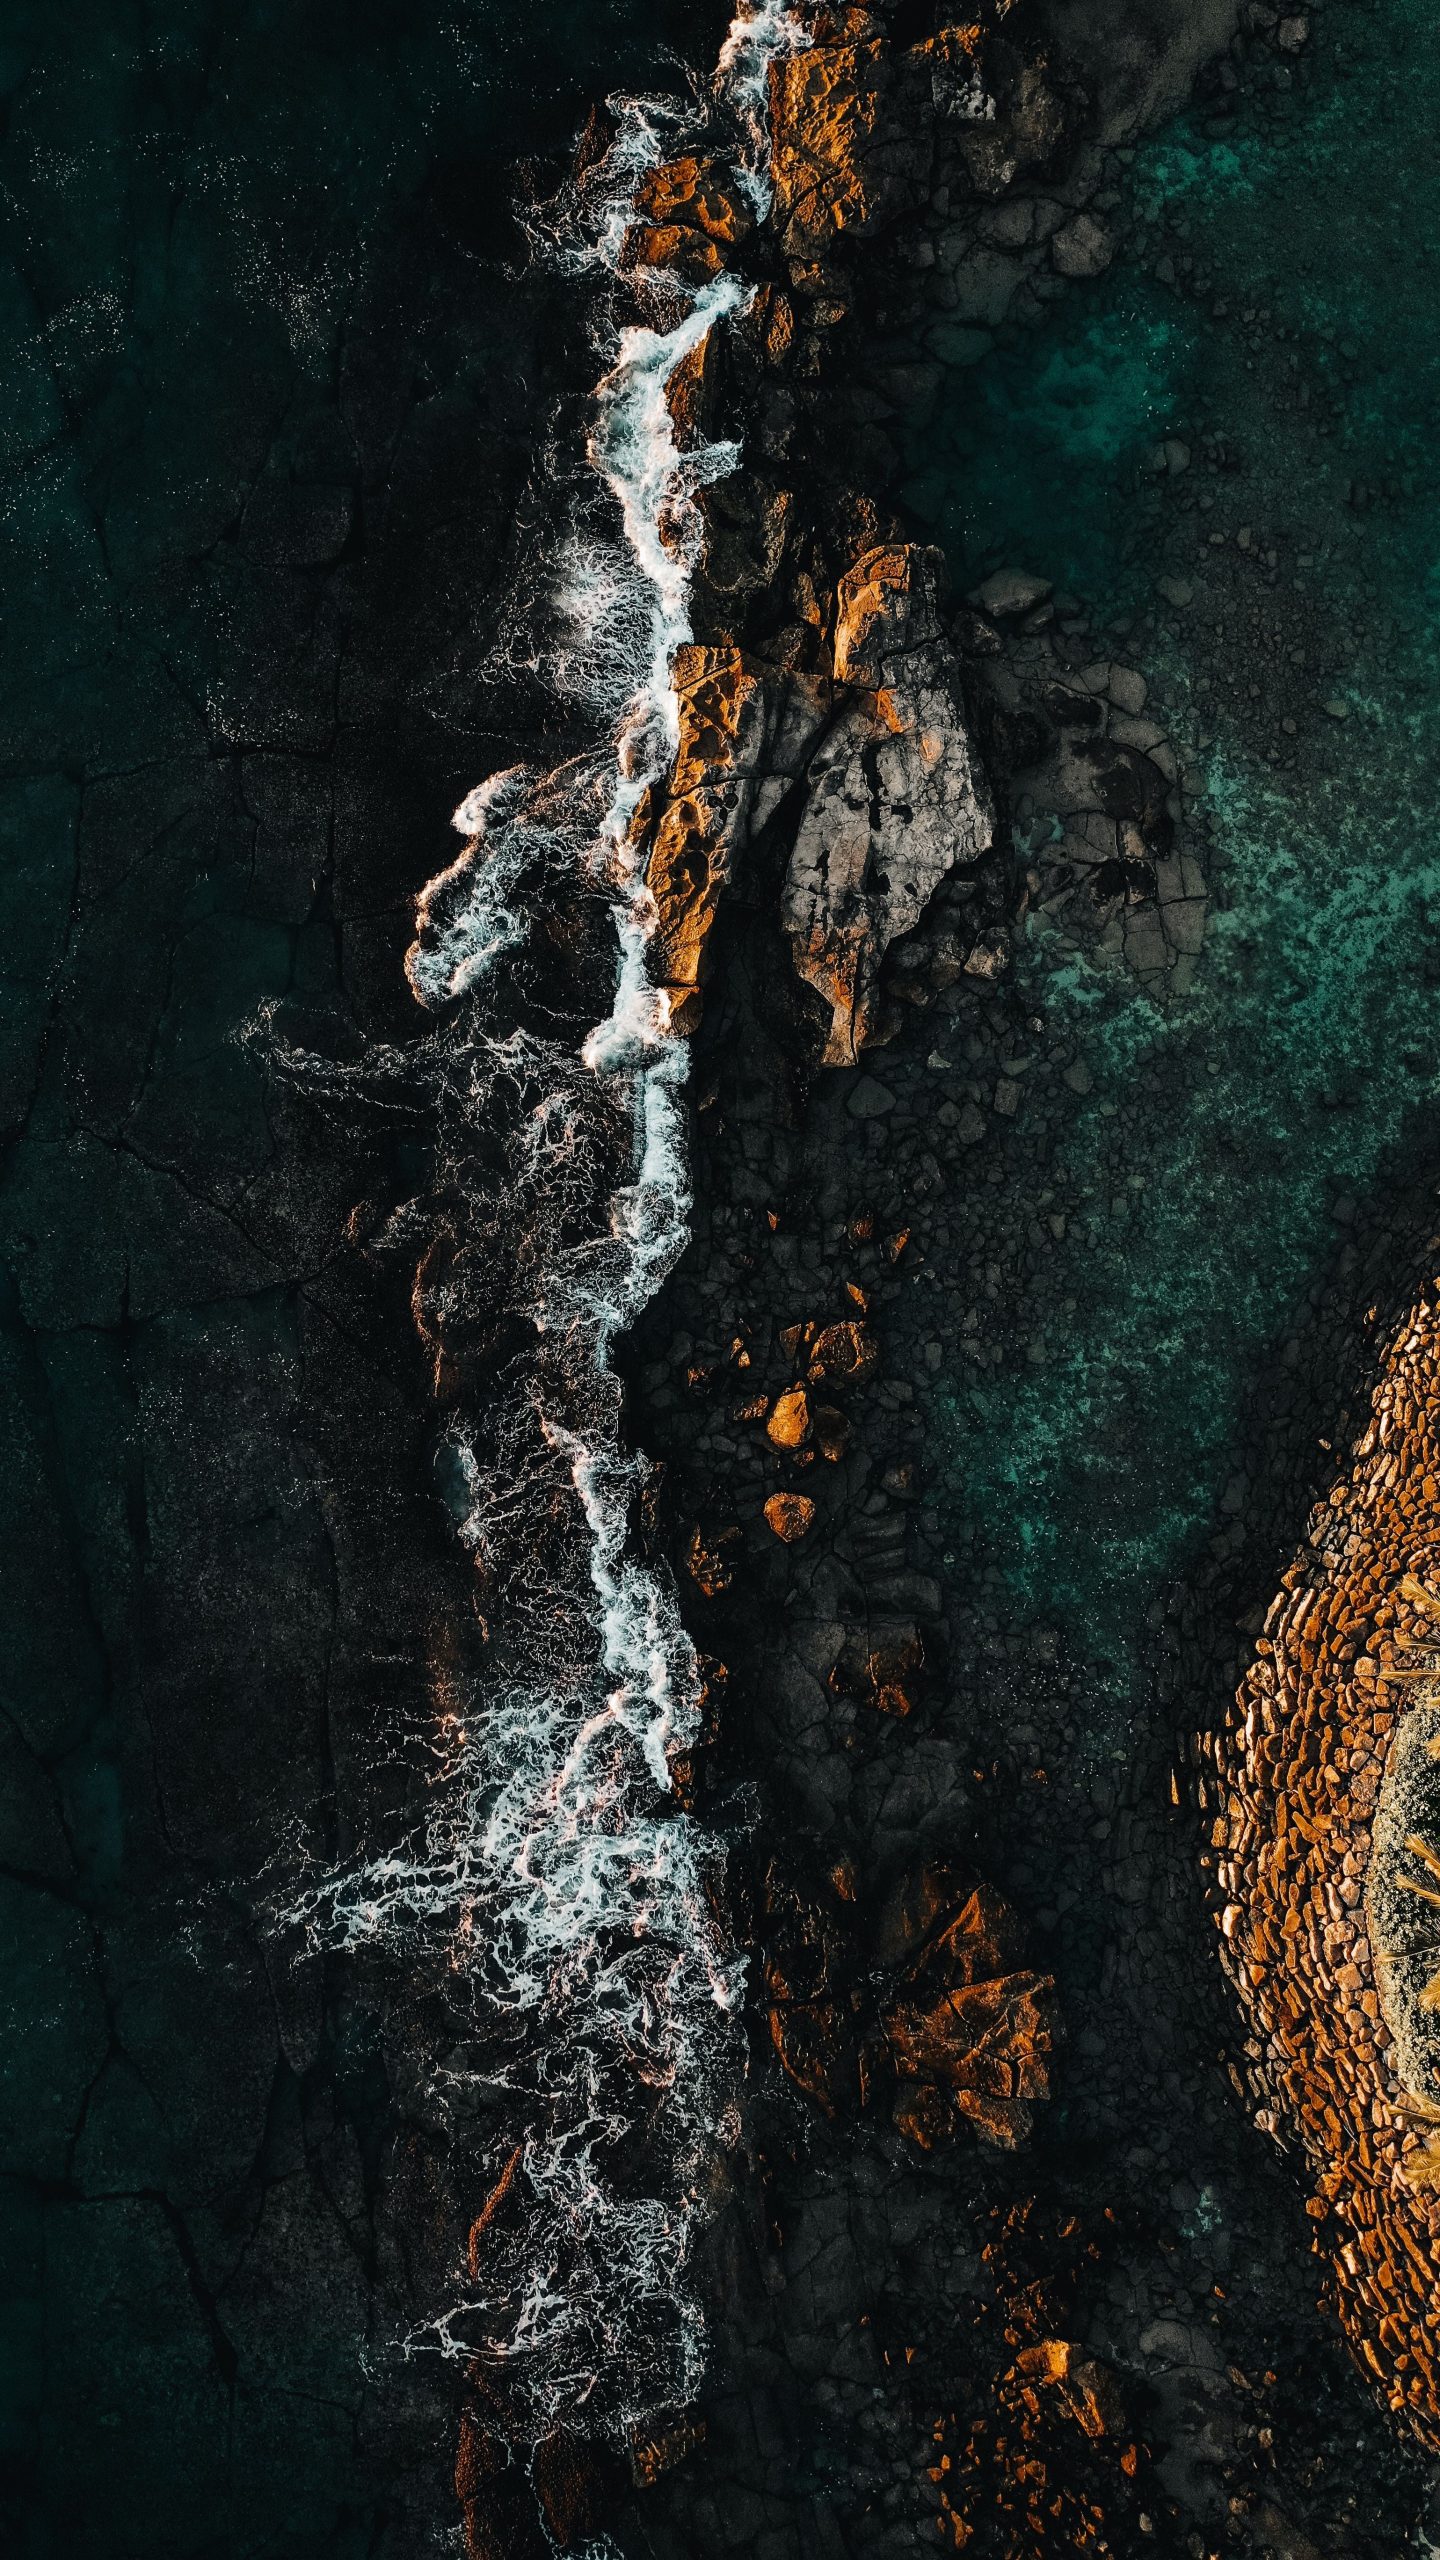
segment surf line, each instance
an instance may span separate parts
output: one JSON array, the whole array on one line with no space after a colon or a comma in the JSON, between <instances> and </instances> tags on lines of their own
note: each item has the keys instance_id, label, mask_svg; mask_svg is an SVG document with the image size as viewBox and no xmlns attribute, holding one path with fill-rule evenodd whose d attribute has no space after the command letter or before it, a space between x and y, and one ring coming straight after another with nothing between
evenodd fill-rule
<instances>
[{"instance_id":1,"label":"surf line","mask_svg":"<svg viewBox=\"0 0 1440 2560\"><path fill-rule=\"evenodd\" d=\"M559 690L593 716L609 711L609 745L548 776L514 768L479 785L454 816L466 848L422 893L406 973L435 1024L426 1045L441 1186L470 1197L478 1228L496 1236L495 1147L506 1158L500 1216L522 1237L511 1280L534 1346L505 1370L505 1412L457 1410L446 1434L458 1527L508 1627L497 1670L439 1680L437 1763L423 1835L314 1889L296 1915L330 1943L384 1942L448 1979L477 2022L470 2059L459 2036L438 2077L459 2120L514 2095L472 2223L468 2282L402 2341L408 2353L441 2352L485 2379L505 2433L533 2443L561 2421L615 2437L695 2397L704 2367L703 2317L688 2272L739 2117L743 1959L726 1943L711 1889L719 1849L675 1802L669 1763L697 1734L702 1683L669 1576L634 1553L629 1526L645 1462L626 1447L614 1348L688 1242L687 1049L649 965L657 918L635 821L647 794L665 785L680 741L673 659L692 635L690 601L704 536L697 492L740 464L733 441L679 449L666 393L678 366L749 300L746 285L723 273L698 288L662 280L681 316L619 329L595 397L587 460L619 523L574 539L556 598ZM526 945L532 897L565 888L609 901L616 953L611 1010L578 1041L501 1016L505 960ZM641 180L682 118L657 100L615 100L616 138L578 196L566 262L617 281ZM782 0L754 0L730 26L714 87L735 128L735 174L759 212L766 203L769 64L806 37ZM463 1254L416 1280L416 1316L426 1337L466 1310Z\"/></svg>"}]
</instances>

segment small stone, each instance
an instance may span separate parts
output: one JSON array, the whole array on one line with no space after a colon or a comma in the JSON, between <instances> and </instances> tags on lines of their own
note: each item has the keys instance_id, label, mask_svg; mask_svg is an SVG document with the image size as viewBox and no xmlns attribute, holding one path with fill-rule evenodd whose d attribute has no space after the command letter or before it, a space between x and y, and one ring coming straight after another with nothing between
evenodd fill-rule
<instances>
[{"instance_id":1,"label":"small stone","mask_svg":"<svg viewBox=\"0 0 1440 2560\"><path fill-rule=\"evenodd\" d=\"M968 1147L977 1143L985 1136L986 1124L985 1115L974 1102L970 1101L965 1104L959 1116L955 1133L958 1143Z\"/></svg>"},{"instance_id":2,"label":"small stone","mask_svg":"<svg viewBox=\"0 0 1440 2560\"><path fill-rule=\"evenodd\" d=\"M1136 718L1141 712L1148 697L1148 684L1138 670L1116 665L1111 670L1108 691L1110 700L1125 714Z\"/></svg>"},{"instance_id":3,"label":"small stone","mask_svg":"<svg viewBox=\"0 0 1440 2560\"><path fill-rule=\"evenodd\" d=\"M1282 17L1277 30L1277 42L1281 50L1293 55L1303 50L1309 38L1310 30L1308 16L1296 13Z\"/></svg>"},{"instance_id":4,"label":"small stone","mask_svg":"<svg viewBox=\"0 0 1440 2560\"><path fill-rule=\"evenodd\" d=\"M1078 279L1098 276L1107 269L1114 255L1114 240L1106 226L1093 216L1082 212L1056 234L1051 246L1051 258L1057 273L1068 278Z\"/></svg>"},{"instance_id":5,"label":"small stone","mask_svg":"<svg viewBox=\"0 0 1440 2560\"><path fill-rule=\"evenodd\" d=\"M998 931L978 937L964 964L964 974L987 981L993 981L1003 974L1009 959L1008 939L1003 932Z\"/></svg>"},{"instance_id":6,"label":"small stone","mask_svg":"<svg viewBox=\"0 0 1440 2560\"><path fill-rule=\"evenodd\" d=\"M786 1544L796 1543L808 1534L815 1520L817 1506L809 1497L796 1493L784 1492L770 1496L764 1504L764 1515L768 1525L777 1538Z\"/></svg>"},{"instance_id":7,"label":"small stone","mask_svg":"<svg viewBox=\"0 0 1440 2560\"><path fill-rule=\"evenodd\" d=\"M1053 583L1021 570L1008 569L995 572L970 593L969 601L993 619L999 621L1021 619L1050 598L1053 592Z\"/></svg>"},{"instance_id":8,"label":"small stone","mask_svg":"<svg viewBox=\"0 0 1440 2560\"><path fill-rule=\"evenodd\" d=\"M848 1097L847 1108L851 1116L861 1120L876 1119L887 1115L894 1109L896 1098L893 1092L877 1078L867 1075L859 1079Z\"/></svg>"},{"instance_id":9,"label":"small stone","mask_svg":"<svg viewBox=\"0 0 1440 2560\"><path fill-rule=\"evenodd\" d=\"M809 1399L804 1386L797 1386L778 1397L766 1423L767 1436L775 1447L786 1449L802 1447L811 1435L812 1422Z\"/></svg>"},{"instance_id":10,"label":"small stone","mask_svg":"<svg viewBox=\"0 0 1440 2560\"><path fill-rule=\"evenodd\" d=\"M1187 579L1167 576L1156 580L1156 591L1162 599L1177 609L1184 609L1192 602L1194 591L1193 582Z\"/></svg>"},{"instance_id":11,"label":"small stone","mask_svg":"<svg viewBox=\"0 0 1440 2560\"><path fill-rule=\"evenodd\" d=\"M1336 721L1345 721L1349 716L1349 704L1339 697L1333 697L1323 701L1322 708L1326 716Z\"/></svg>"}]
</instances>

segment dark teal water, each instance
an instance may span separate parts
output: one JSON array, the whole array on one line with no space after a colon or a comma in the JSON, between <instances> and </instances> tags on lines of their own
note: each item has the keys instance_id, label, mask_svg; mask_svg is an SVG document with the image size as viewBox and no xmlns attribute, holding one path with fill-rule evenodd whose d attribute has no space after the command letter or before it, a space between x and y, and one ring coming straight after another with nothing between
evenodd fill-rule
<instances>
[{"instance_id":1,"label":"dark teal water","mask_svg":"<svg viewBox=\"0 0 1440 2560\"><path fill-rule=\"evenodd\" d=\"M916 438L911 500L969 579L1000 560L1036 568L1083 600L1126 661L1143 667L1200 777L1219 906L1194 988L1163 1005L1038 932L1025 947L1022 980L1048 1030L1076 1042L1095 1084L1064 1113L1044 1182L1068 1229L1015 1309L1016 1358L978 1385L954 1379L947 1405L955 1550L1000 1572L1014 1623L1056 1626L1118 1712L1143 1694L1147 1621L1214 1521L1250 1400L1304 1315L1306 1289L1329 1265L1346 1218L1393 1168L1433 1159L1440 1071L1440 470L1433 433L1440 379L1440 175L1431 141L1440 107L1440 30L1418 0L1337 0L1300 79L1252 82L1228 126L1193 115L1139 152L1125 179L1125 248L1105 278L1071 290L1042 331L1016 332L948 381L937 420ZM1276 577L1210 579L1211 535L1231 566L1243 528L1254 553L1276 553ZM1146 459L1166 435L1192 445L1191 471L1157 483ZM1191 607L1177 613L1155 590L1162 574L1194 582Z\"/></svg>"},{"instance_id":2,"label":"dark teal water","mask_svg":"<svg viewBox=\"0 0 1440 2560\"><path fill-rule=\"evenodd\" d=\"M385 2456L358 2440L367 2308L369 2146L386 2099L370 2019L334 2017L311 2064L254 2085L270 1995L240 1907L281 1818L324 1786L325 1632L334 1561L295 1440L304 1310L284 1241L298 1214L336 1233L345 1199L291 1202L275 1187L264 1077L232 1035L273 998L335 997L337 965L380 1012L403 1001L394 926L314 895L372 837L397 846L387 898L396 916L443 846L446 811L480 771L463 680L406 735L401 697L479 646L451 559L457 496L539 438L544 391L508 362L511 160L566 151L591 99L616 87L671 84L670 44L710 60L726 11L692 0L214 0L84 0L65 10L13 0L0 20L0 1545L0 2549L17 2560L345 2560L386 2547ZM369 694L360 604L389 651ZM426 2452L423 2500L432 2516L447 2457ZM268 797L287 813L267 852L263 819Z\"/></svg>"}]
</instances>

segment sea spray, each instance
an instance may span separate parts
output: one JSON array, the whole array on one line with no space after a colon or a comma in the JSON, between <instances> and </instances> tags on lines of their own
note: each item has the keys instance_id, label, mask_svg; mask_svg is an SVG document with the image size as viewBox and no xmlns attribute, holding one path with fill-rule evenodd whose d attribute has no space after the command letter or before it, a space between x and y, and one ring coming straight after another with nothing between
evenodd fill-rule
<instances>
[{"instance_id":1,"label":"sea spray","mask_svg":"<svg viewBox=\"0 0 1440 2560\"><path fill-rule=\"evenodd\" d=\"M511 2440L535 2441L561 2420L616 2435L693 2396L703 2368L703 2331L687 2268L738 2126L741 1967L716 1918L719 1845L676 1805L670 1762L697 1738L703 1687L670 1580L637 1549L632 1523L648 1470L625 1446L612 1349L684 1249L690 1208L683 1101L687 1056L648 964L655 917L632 821L676 753L673 654L691 636L690 591L703 537L696 492L738 464L732 443L678 450L666 394L673 372L746 298L736 279L653 286L659 318L615 329L607 314L640 176L680 131L680 111L659 100L614 101L615 135L548 239L573 274L600 281L601 326L612 330L588 452L591 486L609 494L608 526L583 501L559 547L551 596L552 684L572 707L610 724L610 742L547 776L513 767L478 787L455 814L466 848L422 893L407 975L436 1022L426 1041L371 1063L373 1076L426 1089L436 1134L436 1201L399 1212L390 1233L399 1250L424 1240L413 1303L449 1408L445 1477L489 1643L482 1667L437 1679L433 1774L422 1824L384 1854L307 1881L290 1912L321 1944L383 1946L444 1983L450 2045L434 2058L431 2099L476 2187L467 2279L403 2341L463 2359ZM797 35L790 12L764 0L735 21L721 56L716 92L737 131L736 171L762 202L765 68ZM583 947L587 902L610 915L612 1001L587 1032L552 994L535 940L543 923Z\"/></svg>"}]
</instances>

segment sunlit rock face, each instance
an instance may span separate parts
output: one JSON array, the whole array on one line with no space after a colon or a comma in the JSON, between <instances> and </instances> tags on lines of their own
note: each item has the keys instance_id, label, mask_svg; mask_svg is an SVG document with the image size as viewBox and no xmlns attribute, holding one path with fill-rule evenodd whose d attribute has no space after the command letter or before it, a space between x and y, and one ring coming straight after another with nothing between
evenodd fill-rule
<instances>
[{"instance_id":1,"label":"sunlit rock face","mask_svg":"<svg viewBox=\"0 0 1440 2560\"><path fill-rule=\"evenodd\" d=\"M795 264L824 260L840 235L865 235L917 208L938 181L957 182L980 196L1000 196L1022 168L1045 164L1065 138L1070 108L1042 59L1019 38L1022 12L999 8L988 27L972 24L949 28L906 50L893 50L875 38L879 22L863 11L821 13L820 42L777 63L772 72L773 169L777 225L786 255Z\"/></svg>"},{"instance_id":2,"label":"sunlit rock face","mask_svg":"<svg viewBox=\"0 0 1440 2560\"><path fill-rule=\"evenodd\" d=\"M646 877L656 910L654 944L674 1017L683 1028L694 1018L718 902L738 858L773 826L788 849L779 912L796 971L821 997L829 1013L821 1064L851 1065L878 1029L881 964L889 948L920 925L940 884L952 873L977 864L992 846L994 819L990 790L970 742L958 657L940 621L937 555L903 544L872 549L841 579L834 602L832 666L824 676L794 675L748 659L736 647L686 647L676 665L679 747L667 789L640 816L649 837Z\"/></svg>"},{"instance_id":3,"label":"sunlit rock face","mask_svg":"<svg viewBox=\"0 0 1440 2560\"><path fill-rule=\"evenodd\" d=\"M1299 2154L1309 2179L1317 2249L1333 2269L1341 2321L1358 2360L1427 2444L1440 2446L1440 2399L1434 2308L1440 2276L1440 1548L1440 1310L1433 1285L1419 1296L1388 1341L1366 1428L1310 1520L1307 1538L1285 1575L1226 1729L1202 1746L1218 1919L1227 1969L1248 2019L1244 2065L1262 2126Z\"/></svg>"},{"instance_id":4,"label":"sunlit rock face","mask_svg":"<svg viewBox=\"0 0 1440 2560\"><path fill-rule=\"evenodd\" d=\"M957 655L944 634L937 607L938 555L899 544L867 553L840 583L834 649L835 684L842 688L833 725L810 761L804 804L782 892L781 916L798 972L822 994L831 1015L822 1064L853 1064L877 1025L881 961L891 944L920 923L938 886L954 868L977 863L993 841L993 808L987 784L970 747Z\"/></svg>"}]
</instances>

